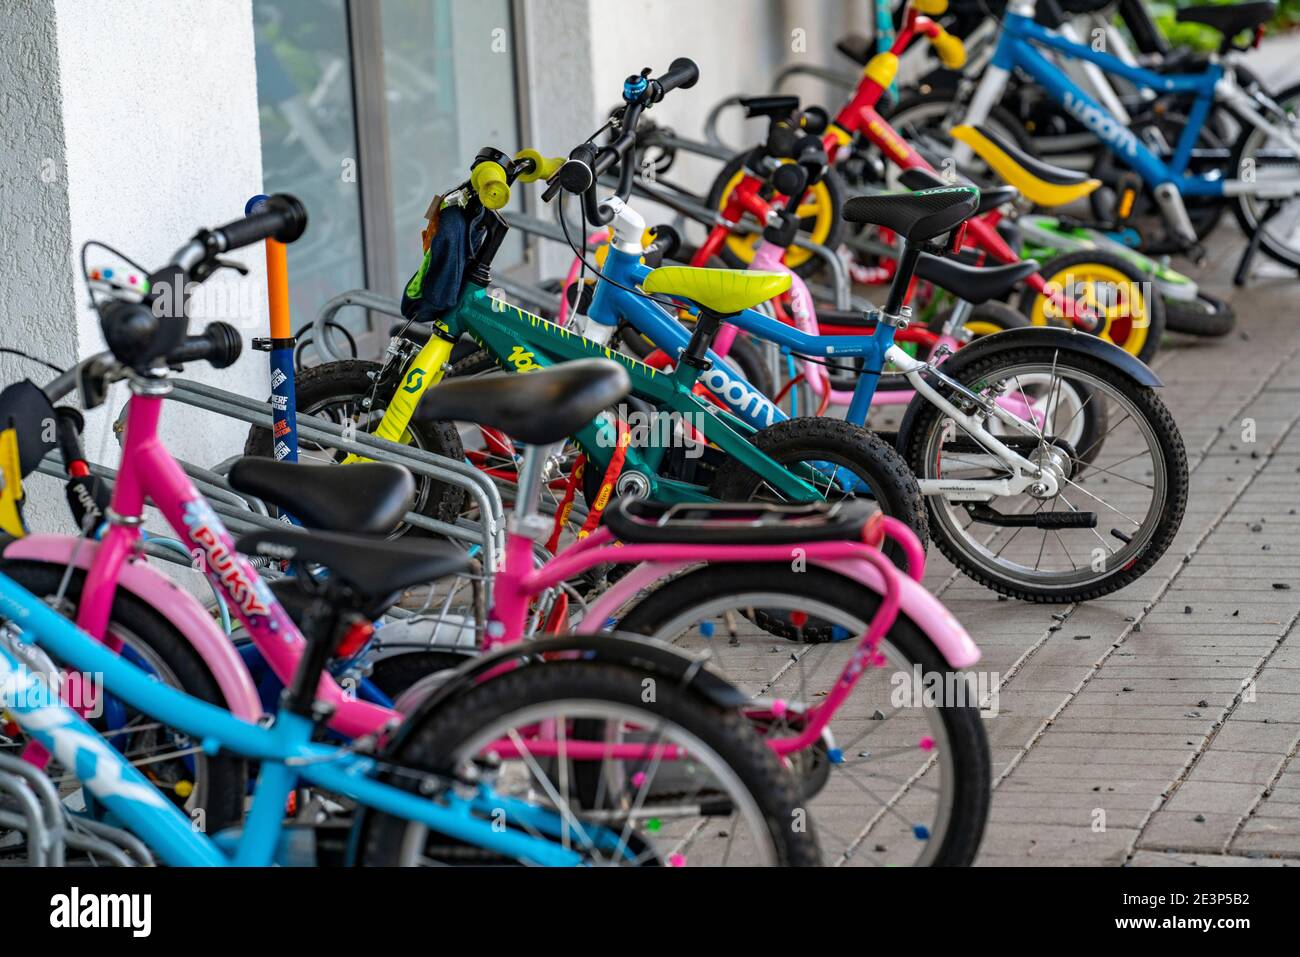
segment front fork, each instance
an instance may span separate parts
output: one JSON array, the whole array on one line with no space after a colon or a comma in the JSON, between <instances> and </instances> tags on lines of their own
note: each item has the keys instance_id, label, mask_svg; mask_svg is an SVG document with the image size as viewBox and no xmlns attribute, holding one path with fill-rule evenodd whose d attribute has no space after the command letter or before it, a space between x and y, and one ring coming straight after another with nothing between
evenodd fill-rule
<instances>
[{"instance_id":1,"label":"front fork","mask_svg":"<svg viewBox=\"0 0 1300 957\"><path fill-rule=\"evenodd\" d=\"M914 401L929 401L951 419L978 444L987 450L1015 472L1014 479L958 483L964 486L976 484L985 485L992 496L1006 496L1020 494L1033 482L1040 481L1052 484L1054 480L1037 465L1022 456L990 433L974 415L961 411L924 378L923 373L927 371L985 415L995 417L1010 428L1041 440L1040 432L1028 427L1025 422L1006 409L996 400L990 401L972 391L931 364L913 358L894 344L886 352L886 361L902 371L918 395ZM944 480L928 481L921 480L922 494L943 494L946 484ZM1055 490L1049 487L1048 494L1054 494Z\"/></svg>"},{"instance_id":2,"label":"front fork","mask_svg":"<svg viewBox=\"0 0 1300 957\"><path fill-rule=\"evenodd\" d=\"M443 338L435 332L406 367L400 383L390 399L378 426L373 434L377 437L394 443L409 444L409 424L425 391L441 379L454 346L453 342ZM368 461L365 457L350 453L344 460L345 464Z\"/></svg>"}]
</instances>

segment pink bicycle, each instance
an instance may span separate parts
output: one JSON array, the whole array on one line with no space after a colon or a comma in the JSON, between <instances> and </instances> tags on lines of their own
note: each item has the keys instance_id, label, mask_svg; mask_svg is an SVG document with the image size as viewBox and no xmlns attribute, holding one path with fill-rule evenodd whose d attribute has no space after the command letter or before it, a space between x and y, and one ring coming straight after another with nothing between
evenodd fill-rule
<instances>
[{"instance_id":1,"label":"pink bicycle","mask_svg":"<svg viewBox=\"0 0 1300 957\"><path fill-rule=\"evenodd\" d=\"M628 501L607 516L607 525L535 568L534 545L553 525L536 510L548 462L565 437L626 395L628 376L619 364L594 359L521 377L452 381L428 392L416 416L423 421L465 421L508 430L526 445L504 566L497 573L480 656L455 671L429 675L390 709L355 699L325 673L316 687L314 713L322 726L398 764L481 777L487 755L495 793L543 793L573 820L616 822L648 856L671 863L811 863L818 856L812 834L840 835L846 795L856 795L847 838L822 846L829 859L892 863L969 863L978 846L988 802L988 755L973 696L891 702L892 674L939 674L956 690L979 652L952 616L913 579L898 574L877 548L886 533L901 544L918 579L924 556L904 525L841 506L782 509L730 506L662 510ZM322 656L255 571L157 436L169 365L204 359L220 367L239 355L239 337L222 324L144 355L124 330L133 314L104 309L105 338L115 350L85 361L43 390L53 402L78 385L92 407L117 377L132 382L122 460L102 541L38 534L7 545L3 568L18 583L74 613L79 626L164 680L255 722L264 710L241 659L199 604L145 561L138 547L146 497L194 552L284 686ZM353 655L373 634L367 622L407 587L464 569L464 556L449 546L375 541L406 512L414 486L408 472L391 466L313 467L252 459L231 474L232 484L331 532L268 531L245 537L241 549L330 569L356 593L332 653ZM244 798L244 764L129 712L111 724L112 738L183 808L203 811L211 830L239 820ZM543 599L586 570L614 562L635 567L594 602L572 635L521 644ZM355 825L396 864L447 860L447 838L407 819L373 813ZM291 233L284 210L259 215L260 232L235 224L197 239L177 255L180 271L192 275L241 237ZM779 667L741 692L728 681L755 677L745 658L775 639L785 651L760 654ZM831 723L869 718L872 749L863 751L865 734L838 741ZM673 644L606 632L620 618L620 629L672 640ZM529 705L502 709L511 694ZM299 617L321 614L309 601ZM29 744L29 760L49 757ZM594 660L605 673L577 668ZM561 684L581 701L556 694Z\"/></svg>"}]
</instances>

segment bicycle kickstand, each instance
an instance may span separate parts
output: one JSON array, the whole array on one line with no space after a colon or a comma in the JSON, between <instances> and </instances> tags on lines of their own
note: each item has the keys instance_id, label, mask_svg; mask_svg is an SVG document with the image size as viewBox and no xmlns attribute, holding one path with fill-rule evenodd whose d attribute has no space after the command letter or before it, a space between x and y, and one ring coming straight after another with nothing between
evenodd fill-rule
<instances>
[{"instance_id":1,"label":"bicycle kickstand","mask_svg":"<svg viewBox=\"0 0 1300 957\"><path fill-rule=\"evenodd\" d=\"M1240 288L1245 286L1249 278L1250 267L1259 248L1265 224L1283 208L1278 200L1268 200L1266 209L1239 260L1234 274L1233 281L1234 286Z\"/></svg>"}]
</instances>

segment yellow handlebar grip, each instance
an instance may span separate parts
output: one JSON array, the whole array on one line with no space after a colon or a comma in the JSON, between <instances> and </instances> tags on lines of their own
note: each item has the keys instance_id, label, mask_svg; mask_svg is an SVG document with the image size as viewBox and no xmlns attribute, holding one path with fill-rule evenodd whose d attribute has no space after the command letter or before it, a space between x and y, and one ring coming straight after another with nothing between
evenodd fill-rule
<instances>
[{"instance_id":1,"label":"yellow handlebar grip","mask_svg":"<svg viewBox=\"0 0 1300 957\"><path fill-rule=\"evenodd\" d=\"M927 16L934 17L941 15L946 12L948 5L948 0L914 0L914 7L918 12Z\"/></svg>"},{"instance_id":2,"label":"yellow handlebar grip","mask_svg":"<svg viewBox=\"0 0 1300 957\"><path fill-rule=\"evenodd\" d=\"M497 163L490 161L483 161L472 169L470 181L472 187L485 207L494 210L502 208L510 201L510 189L504 169Z\"/></svg>"},{"instance_id":3,"label":"yellow handlebar grip","mask_svg":"<svg viewBox=\"0 0 1300 957\"><path fill-rule=\"evenodd\" d=\"M943 66L950 70L957 70L962 68L966 61L966 53L963 41L959 38L944 31L930 40Z\"/></svg>"},{"instance_id":4,"label":"yellow handlebar grip","mask_svg":"<svg viewBox=\"0 0 1300 957\"><path fill-rule=\"evenodd\" d=\"M534 167L533 172L517 176L517 180L530 183L539 180L550 180L566 161L564 157L556 157L548 158L543 156L536 150L528 148L519 151L513 159L518 160L528 159L533 161Z\"/></svg>"},{"instance_id":5,"label":"yellow handlebar grip","mask_svg":"<svg viewBox=\"0 0 1300 957\"><path fill-rule=\"evenodd\" d=\"M864 69L864 74L870 79L882 87L889 87L893 82L898 70L899 64L898 57L891 53L885 52L874 55Z\"/></svg>"}]
</instances>

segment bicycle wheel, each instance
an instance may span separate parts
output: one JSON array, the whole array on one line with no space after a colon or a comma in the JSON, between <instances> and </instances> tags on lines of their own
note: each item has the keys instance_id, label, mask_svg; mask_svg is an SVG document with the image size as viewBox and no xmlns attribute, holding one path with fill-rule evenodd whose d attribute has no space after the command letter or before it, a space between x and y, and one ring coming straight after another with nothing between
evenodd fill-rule
<instances>
[{"instance_id":1,"label":"bicycle wheel","mask_svg":"<svg viewBox=\"0 0 1300 957\"><path fill-rule=\"evenodd\" d=\"M1138 579L1165 553L1179 526L1187 501L1189 476L1184 447L1174 420L1156 394L1101 360L1048 347L1027 346L998 352L957 371L944 370L977 395L1010 411L1015 401L1041 411L1032 422L1022 419L1021 436L1004 436L1003 442L1019 441L1018 454L1041 466L1054 480L1056 492L1047 483L1018 495L973 502L965 492L959 497L927 496L931 531L944 554L973 579L1003 594L1029 601L1070 602L1099 598ZM969 482L1007 477L1013 473L936 407L919 397L906 418L899 444L918 479ZM1087 426L1088 446L1079 449L1066 439L1081 417L1101 415L1106 427ZM949 393L953 403L964 407L966 399ZM983 423L989 416L978 410L972 414Z\"/></svg>"},{"instance_id":2,"label":"bicycle wheel","mask_svg":"<svg viewBox=\"0 0 1300 957\"><path fill-rule=\"evenodd\" d=\"M167 727L105 692L100 715L87 717L114 747L121 751L178 807L210 834L240 822L248 779L245 761L229 755L209 756L187 734ZM156 611L119 587L114 598L107 635L120 643L123 657L166 684L209 703L224 707L225 702L215 678L189 641ZM54 606L65 572L65 566L38 562L18 561L2 563L4 573L70 618L75 616L86 573L74 571L61 605ZM61 768L55 760L47 769L62 793L71 794L80 788L71 768ZM16 757L26 740L8 741L0 736L0 747L12 748Z\"/></svg>"},{"instance_id":3,"label":"bicycle wheel","mask_svg":"<svg viewBox=\"0 0 1300 957\"><path fill-rule=\"evenodd\" d=\"M1204 292L1198 292L1197 297L1190 301L1165 299L1166 317L1166 326L1170 331L1203 337L1220 337L1229 334L1235 327L1235 312L1231 304Z\"/></svg>"},{"instance_id":4,"label":"bicycle wheel","mask_svg":"<svg viewBox=\"0 0 1300 957\"><path fill-rule=\"evenodd\" d=\"M948 666L930 639L909 619L900 616L878 649L885 661L868 666L816 745L792 753L787 760L803 787L802 797L821 844L824 864L881 865L966 865L974 861L991 799L988 746L978 714L978 697L965 676ZM795 571L784 565L710 564L672 580L638 603L617 626L695 651L706 651L720 671L759 699L749 713L759 731L770 741L797 735L806 727L810 708L839 681L880 601L880 596L856 582L820 567ZM839 642L775 646L756 621L761 609L766 617L828 622ZM953 693L926 705L921 695L904 699L898 689L912 684L914 673L920 681L931 677Z\"/></svg>"},{"instance_id":5,"label":"bicycle wheel","mask_svg":"<svg viewBox=\"0 0 1300 957\"><path fill-rule=\"evenodd\" d=\"M1300 271L1300 197L1283 199L1275 212L1270 203L1250 194L1241 194L1233 206L1233 210L1244 233L1249 237L1260 231L1260 248L1273 259ZM1248 126L1235 143L1232 156L1233 175L1245 179L1248 172L1256 182L1265 183L1272 179L1293 180L1300 174L1300 158L1286 149L1284 144L1257 127ZM1292 136L1300 136L1300 84L1296 84L1276 95L1273 100L1285 111Z\"/></svg>"},{"instance_id":6,"label":"bicycle wheel","mask_svg":"<svg viewBox=\"0 0 1300 957\"><path fill-rule=\"evenodd\" d=\"M1102 318L1101 327L1089 331L1112 342L1146 362L1150 362L1158 350L1166 322L1164 302L1149 279L1121 257L1101 250L1080 250L1056 257L1043 264L1040 271L1050 289L1058 290L1070 302L1087 307ZM1019 307L1035 326L1069 324L1060 308L1045 295L1026 285L1021 294Z\"/></svg>"},{"instance_id":7,"label":"bicycle wheel","mask_svg":"<svg viewBox=\"0 0 1300 957\"><path fill-rule=\"evenodd\" d=\"M916 89L903 92L896 107L887 114L889 124L910 145L934 162L953 155L954 141L948 131L963 120L965 105L957 101L951 88L931 88L927 90ZM1036 155L1037 151L1027 134L1022 123L1003 106L995 104L982 125L1003 137L1030 155ZM993 173L976 155L963 168L978 177L989 179ZM897 171L892 167L887 181L892 186L896 185Z\"/></svg>"},{"instance_id":8,"label":"bicycle wheel","mask_svg":"<svg viewBox=\"0 0 1300 957\"><path fill-rule=\"evenodd\" d=\"M801 238L834 249L839 245L844 226L840 211L846 198L843 182L833 170L829 170L822 179L807 190L796 211L800 218ZM719 211L725 207L729 196L744 176L745 153L729 160L713 181L705 205ZM730 234L720 251L721 257L730 268L744 269L753 260L754 252L762 234ZM809 251L798 247L792 247L786 252L785 263L801 276L811 276L823 267L822 260Z\"/></svg>"},{"instance_id":9,"label":"bicycle wheel","mask_svg":"<svg viewBox=\"0 0 1300 957\"><path fill-rule=\"evenodd\" d=\"M351 426L359 432L371 432L377 427L387 406L388 396L378 394L375 382L382 367L377 363L361 360L341 360L299 371L294 382L298 415L316 415L345 427ZM453 522L461 511L464 501L464 488L417 475L414 511L433 520ZM459 461L465 456L459 436L451 423L413 423L408 433L412 447ZM300 440L299 461L308 464L325 464L341 462L347 453L326 445ZM244 449L245 456L274 457L271 430L261 426L251 426ZM403 523L392 534L427 534Z\"/></svg>"},{"instance_id":10,"label":"bicycle wheel","mask_svg":"<svg viewBox=\"0 0 1300 957\"><path fill-rule=\"evenodd\" d=\"M608 663L560 661L527 666L484 682L425 716L387 759L402 767L491 787L496 795L541 805L531 822L498 809L500 825L538 835L542 828L593 865L785 866L817 864L819 852L812 829L804 825L795 781L739 713L708 703L699 693L641 670ZM369 814L361 825L364 866L402 866L456 862L524 864L527 860L506 860L434 833L422 825L384 814ZM581 768L597 769L599 787L594 800L574 784ZM414 790L419 786L408 774L393 773L391 783ZM617 745L642 744L641 753L614 753ZM600 757L571 757L581 745Z\"/></svg>"}]
</instances>

